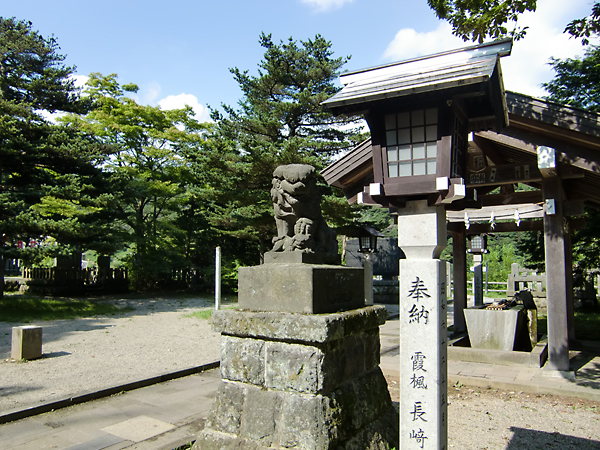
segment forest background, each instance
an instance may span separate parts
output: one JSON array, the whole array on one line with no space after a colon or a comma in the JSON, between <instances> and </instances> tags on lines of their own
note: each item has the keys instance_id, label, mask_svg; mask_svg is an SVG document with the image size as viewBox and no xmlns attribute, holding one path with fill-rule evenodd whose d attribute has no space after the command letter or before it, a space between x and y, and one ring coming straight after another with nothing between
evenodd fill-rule
<instances>
[{"instance_id":1,"label":"forest background","mask_svg":"<svg viewBox=\"0 0 600 450\"><path fill-rule=\"evenodd\" d=\"M65 65L55 38L41 36L28 21L0 17L0 232L3 236L0 249L2 259L19 259L28 267L53 265L53 257L87 251L92 260L98 255L112 255L113 265L128 267L133 289L150 289L170 286L174 270L195 268L209 287L215 246L223 248L224 278L234 287L238 266L258 264L276 234L269 191L274 168L281 164L306 163L322 169L368 136L357 117L333 117L320 103L339 89L335 83L348 57L334 56L333 44L320 35L306 40L274 42L270 35L262 33L258 40L265 53L254 72L233 67L230 72L244 94L236 106L222 105L221 110L212 110L211 123L199 123L191 107L169 110L138 104L132 96L138 89L135 84L120 84L117 75L92 73L83 89L76 86L73 78L74 68ZM556 77L544 85L550 100L593 111L599 111L600 49L589 44L589 38L599 33L600 4L594 3L590 16L566 24L565 31L588 47L584 57L551 61ZM456 35L475 41L506 36L526 40L526 30L518 29L517 18L526 10L535 10L536 1L462 2L428 0L439 18L450 21ZM543 266L543 244L539 233L491 236L487 256L489 281L505 281L512 262L539 269ZM349 206L341 192L322 183L323 213L330 226L343 233L363 222L393 235L395 231L388 211ZM588 227L574 234L574 269L586 276L598 268L598 214L587 210ZM444 257L452 259L450 245Z\"/></svg>"}]
</instances>

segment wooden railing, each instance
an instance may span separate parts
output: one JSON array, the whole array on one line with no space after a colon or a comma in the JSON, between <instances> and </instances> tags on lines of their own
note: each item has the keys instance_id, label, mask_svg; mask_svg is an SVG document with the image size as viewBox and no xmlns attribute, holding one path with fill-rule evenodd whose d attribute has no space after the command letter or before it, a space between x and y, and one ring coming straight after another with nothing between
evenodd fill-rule
<instances>
[{"instance_id":1,"label":"wooden railing","mask_svg":"<svg viewBox=\"0 0 600 450\"><path fill-rule=\"evenodd\" d=\"M90 285L105 282L109 282L113 280L128 280L128 273L127 269L100 269L96 268L80 269L75 268L67 269L54 267L52 268L24 268L22 274L23 279L28 280L47 280L47 282L79 281L86 285Z\"/></svg>"}]
</instances>

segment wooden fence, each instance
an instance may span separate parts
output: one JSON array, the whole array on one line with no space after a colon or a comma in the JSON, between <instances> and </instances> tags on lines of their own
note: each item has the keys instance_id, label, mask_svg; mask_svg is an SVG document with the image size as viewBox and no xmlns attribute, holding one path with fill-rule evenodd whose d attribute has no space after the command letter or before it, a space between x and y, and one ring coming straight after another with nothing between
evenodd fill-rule
<instances>
[{"instance_id":1,"label":"wooden fence","mask_svg":"<svg viewBox=\"0 0 600 450\"><path fill-rule=\"evenodd\" d=\"M51 267L53 268L25 268L22 272L22 276L24 280L37 280L60 281L81 281L85 284L95 284L102 281L119 280L128 280L128 273L127 269L103 269L93 268L83 269L71 268L67 269L63 268Z\"/></svg>"},{"instance_id":2,"label":"wooden fence","mask_svg":"<svg viewBox=\"0 0 600 450\"><path fill-rule=\"evenodd\" d=\"M128 273L127 269L106 269L90 268L84 269L51 267L53 268L24 268L22 272L22 277L26 285L31 292L43 294L60 295L80 295L87 292L110 293L117 293L127 291L128 287Z\"/></svg>"}]
</instances>

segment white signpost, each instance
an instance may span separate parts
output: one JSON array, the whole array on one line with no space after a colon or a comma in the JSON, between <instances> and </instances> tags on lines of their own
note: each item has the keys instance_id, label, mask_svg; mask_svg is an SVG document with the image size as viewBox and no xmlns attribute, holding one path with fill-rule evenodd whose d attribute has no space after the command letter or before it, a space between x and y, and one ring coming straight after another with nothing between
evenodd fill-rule
<instances>
[{"instance_id":1,"label":"white signpost","mask_svg":"<svg viewBox=\"0 0 600 450\"><path fill-rule=\"evenodd\" d=\"M445 212L443 208L428 207L426 200L407 203L407 208L399 211L400 215L398 219L399 243L407 258L400 262L400 446L403 450L420 449L447 450L447 353L446 264L438 258L446 244Z\"/></svg>"}]
</instances>

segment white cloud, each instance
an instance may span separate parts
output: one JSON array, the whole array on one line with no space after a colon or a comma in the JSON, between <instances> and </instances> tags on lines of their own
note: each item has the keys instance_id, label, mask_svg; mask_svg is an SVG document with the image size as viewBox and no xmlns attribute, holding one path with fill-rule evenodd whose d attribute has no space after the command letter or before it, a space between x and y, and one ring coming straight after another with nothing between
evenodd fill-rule
<instances>
[{"instance_id":1,"label":"white cloud","mask_svg":"<svg viewBox=\"0 0 600 450\"><path fill-rule=\"evenodd\" d=\"M85 75L71 75L71 77L74 81L75 86L79 88L84 88L85 84L89 79L89 77Z\"/></svg>"},{"instance_id":2,"label":"white cloud","mask_svg":"<svg viewBox=\"0 0 600 450\"><path fill-rule=\"evenodd\" d=\"M506 89L538 97L547 95L541 86L542 82L548 82L553 78L554 73L548 63L551 57L562 58L581 56L585 49L578 40L570 38L568 34L563 33L565 26L574 18L582 17L590 12L590 6L586 0L572 0L568 3L561 0L547 0L538 4L538 8L536 12L525 13L519 21L519 26L528 26L527 34L525 38L514 43L512 54L508 57L502 59L502 67ZM579 14L571 10L579 6Z\"/></svg>"},{"instance_id":3,"label":"white cloud","mask_svg":"<svg viewBox=\"0 0 600 450\"><path fill-rule=\"evenodd\" d=\"M196 119L200 122L207 122L211 121L208 108L205 106L200 104L198 100L194 95L182 93L178 95L170 95L158 101L158 104L161 108L166 110L182 108L186 105L190 106L194 110Z\"/></svg>"},{"instance_id":4,"label":"white cloud","mask_svg":"<svg viewBox=\"0 0 600 450\"><path fill-rule=\"evenodd\" d=\"M523 14L517 23L521 27L529 27L525 38L514 43L511 55L503 58L501 62L506 89L533 96L542 96L546 95L540 84L549 81L553 78L553 71L547 64L551 57L562 58L582 55L584 50L579 41L570 38L563 31L568 22L576 18L580 18L590 13L590 4L588 0L572 0L568 2L561 0L546 0L538 3L537 11ZM446 22L441 22L435 31L421 33L409 28L401 29L384 52L383 58L388 61L397 61L467 46L472 44L452 35L450 25Z\"/></svg>"},{"instance_id":5,"label":"white cloud","mask_svg":"<svg viewBox=\"0 0 600 450\"><path fill-rule=\"evenodd\" d=\"M418 32L411 28L406 28L399 30L394 39L388 46L384 53L383 58L396 61L403 60L461 47L466 45L463 40L453 35L451 26L446 22L441 22L436 30L422 33Z\"/></svg>"},{"instance_id":6,"label":"white cloud","mask_svg":"<svg viewBox=\"0 0 600 450\"><path fill-rule=\"evenodd\" d=\"M334 9L338 9L342 7L345 3L351 3L355 0L301 0L302 3L312 6L315 10L320 11L326 11Z\"/></svg>"},{"instance_id":7,"label":"white cloud","mask_svg":"<svg viewBox=\"0 0 600 450\"><path fill-rule=\"evenodd\" d=\"M131 98L137 103L141 105L156 105L156 100L162 90L161 86L157 81L152 81L140 86L138 85L139 90L135 93L126 93L126 96Z\"/></svg>"},{"instance_id":8,"label":"white cloud","mask_svg":"<svg viewBox=\"0 0 600 450\"><path fill-rule=\"evenodd\" d=\"M160 83L153 81L148 83L144 86L138 92L140 95L142 104L153 104L158 97L162 89Z\"/></svg>"}]
</instances>

